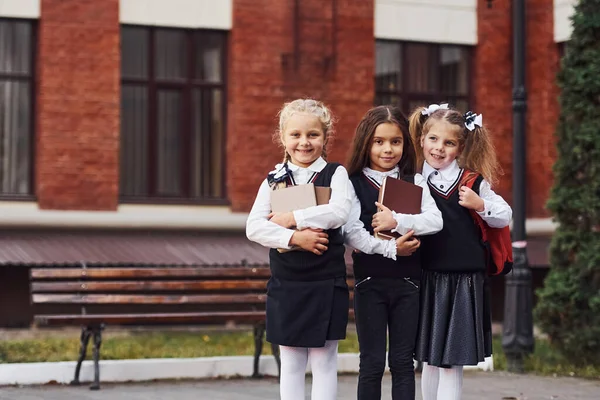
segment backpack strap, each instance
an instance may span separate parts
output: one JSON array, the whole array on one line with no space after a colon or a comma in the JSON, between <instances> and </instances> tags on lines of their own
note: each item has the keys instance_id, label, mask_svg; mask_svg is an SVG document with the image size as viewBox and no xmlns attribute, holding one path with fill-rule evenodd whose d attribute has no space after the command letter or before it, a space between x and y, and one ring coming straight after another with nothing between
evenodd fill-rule
<instances>
[{"instance_id":1,"label":"backpack strap","mask_svg":"<svg viewBox=\"0 0 600 400\"><path fill-rule=\"evenodd\" d=\"M481 183L483 179L482 175L472 171L464 169L463 176L461 184L470 188L477 194L479 195L479 191ZM486 233L485 222L481 217L475 210L469 209L469 211L474 221L480 229L483 241L487 241L487 237Z\"/></svg>"}]
</instances>

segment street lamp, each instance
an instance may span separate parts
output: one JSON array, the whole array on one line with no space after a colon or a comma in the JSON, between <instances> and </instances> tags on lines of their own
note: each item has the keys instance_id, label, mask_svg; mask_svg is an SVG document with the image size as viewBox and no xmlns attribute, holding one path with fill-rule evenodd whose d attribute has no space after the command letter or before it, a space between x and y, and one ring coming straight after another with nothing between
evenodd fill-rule
<instances>
[{"instance_id":1,"label":"street lamp","mask_svg":"<svg viewBox=\"0 0 600 400\"><path fill-rule=\"evenodd\" d=\"M525 0L514 0L512 3L513 49L513 170L513 229L512 233L514 262L513 271L505 278L505 296L503 330L502 344L507 358L507 367L510 372L522 373L524 369L523 360L524 355L532 352L534 347L532 308L532 295L531 272L527 258L527 247L525 226L526 212L526 142L525 138L527 99L525 84L525 49L526 31Z\"/></svg>"}]
</instances>

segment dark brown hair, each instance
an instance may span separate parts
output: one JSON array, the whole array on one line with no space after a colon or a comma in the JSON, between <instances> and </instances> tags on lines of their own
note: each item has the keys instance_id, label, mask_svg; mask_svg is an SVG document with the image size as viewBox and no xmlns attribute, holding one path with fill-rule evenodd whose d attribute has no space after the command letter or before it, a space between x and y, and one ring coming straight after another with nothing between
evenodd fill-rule
<instances>
[{"instance_id":1,"label":"dark brown hair","mask_svg":"<svg viewBox=\"0 0 600 400\"><path fill-rule=\"evenodd\" d=\"M376 129L380 124L387 123L391 123L397 126L401 131L403 138L403 153L398 165L401 176L414 174L416 167L416 154L414 145L410 135L408 120L398 108L393 106L379 106L371 109L363 116L356 129L347 164L348 175L353 175L361 172L363 168L369 166L370 162L370 151L372 144L372 140Z\"/></svg>"},{"instance_id":2,"label":"dark brown hair","mask_svg":"<svg viewBox=\"0 0 600 400\"><path fill-rule=\"evenodd\" d=\"M465 125L465 117L459 111L452 109L439 109L435 111L428 116L422 114L424 107L418 107L412 113L409 118L409 122L410 132L417 149L417 161L421 170L424 160L423 149L421 145L421 138L425 136L434 123L444 121L451 125L457 136L459 144L460 154L457 158L457 162L460 167L481 174L485 180L493 186L497 183L498 177L502 173L489 132L485 127L476 125L472 131L468 130Z\"/></svg>"}]
</instances>

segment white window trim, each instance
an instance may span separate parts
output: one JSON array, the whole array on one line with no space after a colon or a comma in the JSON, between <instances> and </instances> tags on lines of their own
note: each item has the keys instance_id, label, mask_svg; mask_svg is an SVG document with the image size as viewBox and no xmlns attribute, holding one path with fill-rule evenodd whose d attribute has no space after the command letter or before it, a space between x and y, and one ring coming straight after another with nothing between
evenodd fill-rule
<instances>
[{"instance_id":1,"label":"white window trim","mask_svg":"<svg viewBox=\"0 0 600 400\"><path fill-rule=\"evenodd\" d=\"M58 227L65 228L118 228L163 229L184 229L244 231L248 213L233 213L229 207L221 206L137 205L119 205L117 211L80 211L58 210L41 210L36 202L0 202L0 226L7 228L13 227L24 228Z\"/></svg>"},{"instance_id":2,"label":"white window trim","mask_svg":"<svg viewBox=\"0 0 600 400\"><path fill-rule=\"evenodd\" d=\"M573 14L576 0L554 0L554 39L556 43L564 42L569 40L572 33L572 26L570 18Z\"/></svg>"},{"instance_id":3,"label":"white window trim","mask_svg":"<svg viewBox=\"0 0 600 400\"><path fill-rule=\"evenodd\" d=\"M39 19L41 10L41 0L0 0L0 17L11 18Z\"/></svg>"},{"instance_id":4,"label":"white window trim","mask_svg":"<svg viewBox=\"0 0 600 400\"><path fill-rule=\"evenodd\" d=\"M232 24L233 0L120 0L120 23L127 24L199 29L212 29L231 30Z\"/></svg>"},{"instance_id":5,"label":"white window trim","mask_svg":"<svg viewBox=\"0 0 600 400\"><path fill-rule=\"evenodd\" d=\"M433 43L447 43L469 45L477 45L477 0L375 0L375 39L406 40Z\"/></svg>"}]
</instances>

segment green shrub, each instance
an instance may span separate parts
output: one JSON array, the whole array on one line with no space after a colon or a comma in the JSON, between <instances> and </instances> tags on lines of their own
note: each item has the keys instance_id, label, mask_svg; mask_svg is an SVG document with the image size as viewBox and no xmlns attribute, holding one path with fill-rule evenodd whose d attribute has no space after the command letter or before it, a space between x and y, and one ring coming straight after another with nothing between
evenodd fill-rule
<instances>
[{"instance_id":1,"label":"green shrub","mask_svg":"<svg viewBox=\"0 0 600 400\"><path fill-rule=\"evenodd\" d=\"M549 335L552 345L559 349L565 358L579 365L600 365L600 0L581 0L576 6L572 19L573 31L558 77L561 93L560 98L561 112L556 134L558 155L554 168L555 180L548 206L559 226L553 237L550 252L551 268L544 287L538 291L539 301L535 311L535 316L540 327Z\"/></svg>"}]
</instances>

